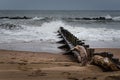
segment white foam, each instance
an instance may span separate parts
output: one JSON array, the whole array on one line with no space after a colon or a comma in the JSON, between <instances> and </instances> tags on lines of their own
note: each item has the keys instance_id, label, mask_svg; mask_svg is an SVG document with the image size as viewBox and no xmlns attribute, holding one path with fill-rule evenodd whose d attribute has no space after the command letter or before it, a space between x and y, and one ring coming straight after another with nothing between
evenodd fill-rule
<instances>
[{"instance_id":1,"label":"white foam","mask_svg":"<svg viewBox=\"0 0 120 80\"><path fill-rule=\"evenodd\" d=\"M0 37L1 35L0 43L6 42L9 43L7 42L23 41L29 42L30 41L49 41L54 42L59 40L59 38L57 36L57 30L58 30L60 26L62 26L66 29L67 29L75 35L80 39L88 41L120 41L120 30L111 29L103 28L87 28L83 26L76 26L74 27L67 25L61 21L54 21L47 23L43 23L43 25L41 26L32 26L22 25L22 26L24 29L18 31L4 30L0 30Z\"/></svg>"},{"instance_id":2,"label":"white foam","mask_svg":"<svg viewBox=\"0 0 120 80\"><path fill-rule=\"evenodd\" d=\"M35 17L31 20L40 20L45 18L43 17L36 17L38 16Z\"/></svg>"},{"instance_id":3,"label":"white foam","mask_svg":"<svg viewBox=\"0 0 120 80\"><path fill-rule=\"evenodd\" d=\"M116 21L120 21L120 16L116 16L118 17L113 17L113 20Z\"/></svg>"},{"instance_id":4,"label":"white foam","mask_svg":"<svg viewBox=\"0 0 120 80\"><path fill-rule=\"evenodd\" d=\"M112 19L112 18L109 14L104 17L107 19Z\"/></svg>"},{"instance_id":5,"label":"white foam","mask_svg":"<svg viewBox=\"0 0 120 80\"><path fill-rule=\"evenodd\" d=\"M113 17L110 15L106 15L105 18L107 19L111 19L115 21L120 21L120 16L117 16Z\"/></svg>"},{"instance_id":6,"label":"white foam","mask_svg":"<svg viewBox=\"0 0 120 80\"><path fill-rule=\"evenodd\" d=\"M75 29L69 29L72 33L76 35L79 39L91 41L116 41L114 40L118 41L117 40L119 41L120 40L120 36L119 36L120 34L120 30L109 29L103 28L82 28L84 27L78 28L78 27Z\"/></svg>"},{"instance_id":7,"label":"white foam","mask_svg":"<svg viewBox=\"0 0 120 80\"><path fill-rule=\"evenodd\" d=\"M44 41L57 41L58 39L56 35L58 35L56 33L59 28L59 26L63 23L60 21L53 21L55 22L45 23L41 26L32 26L22 25L22 26L24 29L17 31L5 30L1 30L0 33L1 37L0 42L2 43L20 41L26 41L26 42L30 41L34 41L38 40L41 41L39 40Z\"/></svg>"}]
</instances>

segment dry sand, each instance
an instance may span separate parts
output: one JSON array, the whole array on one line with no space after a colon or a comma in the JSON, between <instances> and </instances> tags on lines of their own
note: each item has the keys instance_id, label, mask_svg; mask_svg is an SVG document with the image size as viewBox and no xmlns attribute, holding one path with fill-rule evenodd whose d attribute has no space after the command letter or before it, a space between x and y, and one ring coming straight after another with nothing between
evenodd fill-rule
<instances>
[{"instance_id":1,"label":"dry sand","mask_svg":"<svg viewBox=\"0 0 120 80\"><path fill-rule=\"evenodd\" d=\"M64 55L60 54L56 54L40 52L32 52L18 51L0 50L0 80L120 80L120 71L108 72L103 72L99 67L92 65L88 65L84 67L81 67L79 63L76 63L72 56ZM115 55L116 56L120 58L120 49L111 49L99 48L94 50L96 51L94 52L102 52L106 51L114 53Z\"/></svg>"}]
</instances>

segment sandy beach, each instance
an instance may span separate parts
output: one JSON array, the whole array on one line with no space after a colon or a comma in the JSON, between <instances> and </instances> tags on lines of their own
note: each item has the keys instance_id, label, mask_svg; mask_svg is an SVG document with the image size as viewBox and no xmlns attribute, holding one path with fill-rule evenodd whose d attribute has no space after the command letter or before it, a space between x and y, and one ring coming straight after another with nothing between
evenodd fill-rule
<instances>
[{"instance_id":1,"label":"sandy beach","mask_svg":"<svg viewBox=\"0 0 120 80\"><path fill-rule=\"evenodd\" d=\"M0 0L0 80L120 80L120 0L80 0ZM73 54L69 55L70 52L73 52ZM65 54L67 55L62 55Z\"/></svg>"},{"instance_id":2,"label":"sandy beach","mask_svg":"<svg viewBox=\"0 0 120 80\"><path fill-rule=\"evenodd\" d=\"M102 69L96 66L92 65L88 65L84 67L81 67L79 63L76 63L76 62L72 56L66 55L62 55L62 53L57 54L41 52L35 52L19 51L1 50L0 51L0 80L119 80L120 78L120 71L108 72L103 72ZM94 52L102 52L106 51L109 52L114 53L115 56L120 58L120 53L119 55L120 49L118 48L119 49L109 48L98 48L94 50L96 51Z\"/></svg>"}]
</instances>

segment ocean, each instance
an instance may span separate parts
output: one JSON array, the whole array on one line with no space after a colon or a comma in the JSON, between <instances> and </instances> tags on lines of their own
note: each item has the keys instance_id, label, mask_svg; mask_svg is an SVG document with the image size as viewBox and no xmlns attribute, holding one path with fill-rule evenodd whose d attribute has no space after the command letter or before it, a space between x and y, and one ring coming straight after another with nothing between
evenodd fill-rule
<instances>
[{"instance_id":1,"label":"ocean","mask_svg":"<svg viewBox=\"0 0 120 80\"><path fill-rule=\"evenodd\" d=\"M41 52L49 51L53 52L54 51L59 51L57 52L61 51L56 48L60 45L56 43L56 42L60 40L57 35L57 31L61 26L68 30L81 40L84 40L86 44L89 44L91 48L120 48L120 11L106 11L102 10L98 11L86 10L75 10L71 11L57 10L25 10L1 10L0 13L0 23L0 49L17 50L35 51L36 52L43 51ZM7 17L25 17L29 17L29 19L11 19ZM98 17L103 17L107 20L93 20L94 17L95 18L100 18ZM44 47L41 50L40 46ZM92 19L92 20L88 20L88 18Z\"/></svg>"}]
</instances>

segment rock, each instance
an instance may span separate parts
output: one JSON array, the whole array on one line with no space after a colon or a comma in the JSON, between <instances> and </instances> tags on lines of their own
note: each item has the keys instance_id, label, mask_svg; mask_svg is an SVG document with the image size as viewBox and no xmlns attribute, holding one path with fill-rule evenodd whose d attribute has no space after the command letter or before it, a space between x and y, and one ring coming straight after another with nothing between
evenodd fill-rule
<instances>
[{"instance_id":1,"label":"rock","mask_svg":"<svg viewBox=\"0 0 120 80\"><path fill-rule=\"evenodd\" d=\"M103 57L99 55L94 55L91 62L93 62L91 63L97 65L101 67L106 71L119 71L120 69L118 66L107 57Z\"/></svg>"},{"instance_id":2,"label":"rock","mask_svg":"<svg viewBox=\"0 0 120 80\"><path fill-rule=\"evenodd\" d=\"M8 19L10 17L0 17L0 19Z\"/></svg>"},{"instance_id":3,"label":"rock","mask_svg":"<svg viewBox=\"0 0 120 80\"><path fill-rule=\"evenodd\" d=\"M81 20L81 18L75 18L75 20Z\"/></svg>"},{"instance_id":4,"label":"rock","mask_svg":"<svg viewBox=\"0 0 120 80\"><path fill-rule=\"evenodd\" d=\"M82 66L85 66L88 62L88 55L86 49L82 46L78 45L71 49L73 51L77 51L79 54L81 58L81 62Z\"/></svg>"},{"instance_id":5,"label":"rock","mask_svg":"<svg viewBox=\"0 0 120 80\"><path fill-rule=\"evenodd\" d=\"M93 19L89 18L84 17L84 18L81 19L85 20L91 20Z\"/></svg>"},{"instance_id":6,"label":"rock","mask_svg":"<svg viewBox=\"0 0 120 80\"><path fill-rule=\"evenodd\" d=\"M25 16L23 17L16 16L18 17L9 17L9 19L32 19L30 18Z\"/></svg>"},{"instance_id":7,"label":"rock","mask_svg":"<svg viewBox=\"0 0 120 80\"><path fill-rule=\"evenodd\" d=\"M7 17L0 17L0 19L32 19L29 17L24 16L22 17L17 16L15 17L11 17L5 16Z\"/></svg>"},{"instance_id":8,"label":"rock","mask_svg":"<svg viewBox=\"0 0 120 80\"><path fill-rule=\"evenodd\" d=\"M104 17L100 17L96 18L91 18L94 20L106 20L106 18Z\"/></svg>"}]
</instances>

